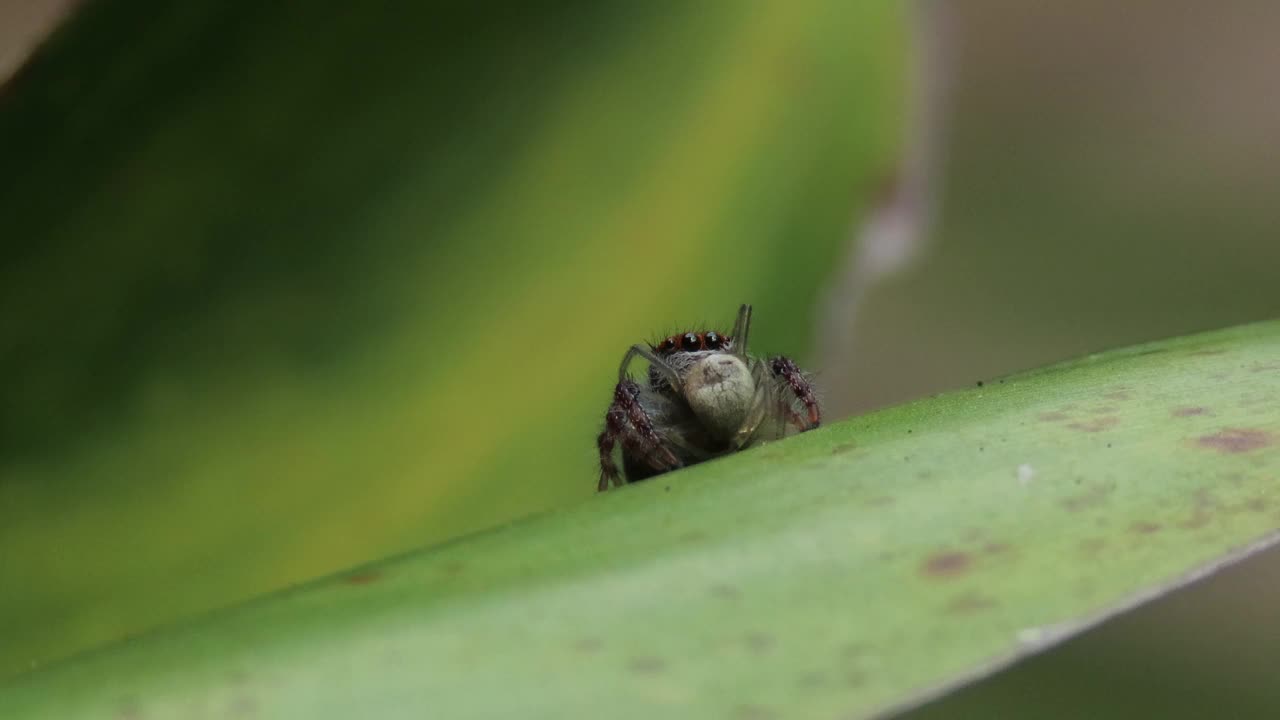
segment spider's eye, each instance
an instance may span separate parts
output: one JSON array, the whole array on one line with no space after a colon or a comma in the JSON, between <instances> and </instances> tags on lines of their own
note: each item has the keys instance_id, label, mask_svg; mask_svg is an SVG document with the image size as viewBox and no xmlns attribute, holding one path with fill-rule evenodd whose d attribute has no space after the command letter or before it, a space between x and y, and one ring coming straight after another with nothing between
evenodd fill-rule
<instances>
[{"instance_id":1,"label":"spider's eye","mask_svg":"<svg viewBox=\"0 0 1280 720\"><path fill-rule=\"evenodd\" d=\"M658 345L658 351L669 352L675 349L675 343L674 339L669 337L665 339Z\"/></svg>"},{"instance_id":2,"label":"spider's eye","mask_svg":"<svg viewBox=\"0 0 1280 720\"><path fill-rule=\"evenodd\" d=\"M719 350L722 346L722 340L720 336L713 331L705 333L705 340L707 348L711 350Z\"/></svg>"},{"instance_id":3,"label":"spider's eye","mask_svg":"<svg viewBox=\"0 0 1280 720\"><path fill-rule=\"evenodd\" d=\"M681 346L684 351L695 351L700 349L701 343L697 335L690 333L686 333L681 339Z\"/></svg>"}]
</instances>

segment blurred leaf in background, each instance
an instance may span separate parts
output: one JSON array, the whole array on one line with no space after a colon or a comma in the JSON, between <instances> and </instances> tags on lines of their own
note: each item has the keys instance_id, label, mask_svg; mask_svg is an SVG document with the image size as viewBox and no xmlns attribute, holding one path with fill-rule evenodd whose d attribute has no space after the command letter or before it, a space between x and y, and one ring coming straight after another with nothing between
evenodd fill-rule
<instances>
[{"instance_id":1,"label":"blurred leaf in background","mask_svg":"<svg viewBox=\"0 0 1280 720\"><path fill-rule=\"evenodd\" d=\"M101 0L83 7L0 94L0 213L6 227L0 270L0 370L6 382L0 432L0 587L20 589L0 596L0 676L170 620L368 559L586 497L594 490L593 439L622 349L683 322L729 323L737 302L756 303L758 348L805 354L811 340L810 311L867 189L892 167L898 141L904 31L900 7L875 2L514 4L498 10L369 4L353 6Z\"/></svg>"},{"instance_id":2,"label":"blurred leaf in background","mask_svg":"<svg viewBox=\"0 0 1280 720\"><path fill-rule=\"evenodd\" d=\"M852 381L845 407L855 412L1105 348L1280 316L1280 93L1275 92L1275 68L1280 67L1280 4L1260 2L1221 4L1086 0L1072 3L927 3L946 18L949 80L940 212L929 249L915 265L869 292L856 323L856 348L843 367ZM1275 717L1280 689L1271 677L1280 648L1280 635L1270 631L1280 590L1280 552L1273 550L1192 588L1098 628L1060 648L909 716L913 718L990 717Z\"/></svg>"}]
</instances>

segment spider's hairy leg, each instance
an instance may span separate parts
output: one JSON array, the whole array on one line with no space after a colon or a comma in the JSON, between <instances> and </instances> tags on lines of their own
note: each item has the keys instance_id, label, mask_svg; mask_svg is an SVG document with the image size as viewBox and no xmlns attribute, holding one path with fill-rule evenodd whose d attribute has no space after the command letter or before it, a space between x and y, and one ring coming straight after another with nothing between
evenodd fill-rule
<instances>
[{"instance_id":1,"label":"spider's hairy leg","mask_svg":"<svg viewBox=\"0 0 1280 720\"><path fill-rule=\"evenodd\" d=\"M647 412L639 402L640 388L634 381L628 380L620 383L615 393L615 402L619 402L626 415L634 434L644 444L634 449L646 450L645 455L656 469L667 470L679 467L682 463L666 446L655 430ZM656 455L658 460L666 467L656 465L652 462L651 455ZM631 438L630 434L624 437L624 441Z\"/></svg>"},{"instance_id":2,"label":"spider's hairy leg","mask_svg":"<svg viewBox=\"0 0 1280 720\"><path fill-rule=\"evenodd\" d=\"M744 303L740 307L731 336L733 347L733 354L746 361L752 310L752 306Z\"/></svg>"},{"instance_id":3,"label":"spider's hairy leg","mask_svg":"<svg viewBox=\"0 0 1280 720\"><path fill-rule=\"evenodd\" d=\"M677 372L666 362L651 349L641 344L637 344L630 347L624 356L619 369L619 383L629 382L628 370L631 362L637 355L646 359L655 370L662 374L672 388L678 393L683 394L683 385Z\"/></svg>"},{"instance_id":4,"label":"spider's hairy leg","mask_svg":"<svg viewBox=\"0 0 1280 720\"><path fill-rule=\"evenodd\" d=\"M793 361L785 356L778 356L770 359L770 367L773 373L784 381L795 396L805 407L807 411L807 423L803 422L804 418L795 415L797 427L802 431L812 430L821 424L821 411L812 385Z\"/></svg>"},{"instance_id":5,"label":"spider's hairy leg","mask_svg":"<svg viewBox=\"0 0 1280 720\"><path fill-rule=\"evenodd\" d=\"M621 476L612 456L615 443L625 430L625 416L623 412L615 403L611 405L606 414L605 423L605 428L597 438L597 443L599 452L600 474L598 485L598 492L603 492L613 485L621 485Z\"/></svg>"},{"instance_id":6,"label":"spider's hairy leg","mask_svg":"<svg viewBox=\"0 0 1280 720\"><path fill-rule=\"evenodd\" d=\"M612 452L615 442L621 442L625 450L642 459L656 470L665 471L680 467L682 463L663 442L657 433L648 414L640 403L640 386L630 379L624 379L617 384L612 402L606 414L606 427L597 440L600 452L601 474L597 491L607 490L610 484L619 485L622 479L612 458Z\"/></svg>"}]
</instances>

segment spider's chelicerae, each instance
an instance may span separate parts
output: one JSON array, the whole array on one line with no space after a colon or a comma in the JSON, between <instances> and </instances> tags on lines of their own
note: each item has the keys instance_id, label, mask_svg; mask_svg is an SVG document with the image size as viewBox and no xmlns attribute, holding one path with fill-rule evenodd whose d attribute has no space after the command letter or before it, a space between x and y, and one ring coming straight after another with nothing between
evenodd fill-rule
<instances>
[{"instance_id":1,"label":"spider's chelicerae","mask_svg":"<svg viewBox=\"0 0 1280 720\"><path fill-rule=\"evenodd\" d=\"M777 439L820 426L821 411L810 381L791 359L781 356L763 359L746 354L752 306L742 304L732 334L726 335L709 330L672 335L655 345L634 344L623 357L613 398L605 416L605 428L598 438L600 465L599 492L625 482L612 457L615 445L620 445L626 482L635 482L684 466L734 452L760 442ZM629 364L638 356L650 361L647 382L637 383L628 375Z\"/></svg>"}]
</instances>

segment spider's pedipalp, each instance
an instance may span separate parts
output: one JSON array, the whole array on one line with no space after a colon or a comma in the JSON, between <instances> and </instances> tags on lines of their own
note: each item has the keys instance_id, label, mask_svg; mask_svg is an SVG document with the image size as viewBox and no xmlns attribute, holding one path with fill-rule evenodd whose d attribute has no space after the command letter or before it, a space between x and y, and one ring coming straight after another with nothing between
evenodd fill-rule
<instances>
[{"instance_id":1,"label":"spider's pedipalp","mask_svg":"<svg viewBox=\"0 0 1280 720\"><path fill-rule=\"evenodd\" d=\"M747 364L737 356L725 353L709 353L692 365L686 377L684 397L699 420L715 438L726 441L736 434L745 420L756 393L755 383Z\"/></svg>"}]
</instances>

